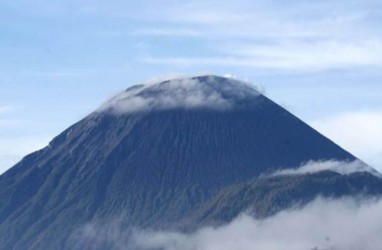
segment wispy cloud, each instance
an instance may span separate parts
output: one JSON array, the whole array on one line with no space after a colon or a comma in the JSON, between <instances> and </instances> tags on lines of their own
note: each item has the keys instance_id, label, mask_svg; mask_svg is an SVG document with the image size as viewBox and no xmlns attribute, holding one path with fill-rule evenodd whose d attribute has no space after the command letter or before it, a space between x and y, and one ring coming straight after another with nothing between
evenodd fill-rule
<instances>
[{"instance_id":1,"label":"wispy cloud","mask_svg":"<svg viewBox=\"0 0 382 250\"><path fill-rule=\"evenodd\" d=\"M73 16L102 19L115 25L103 25L97 29L91 28L87 32L100 35L104 39L130 38L134 42L144 41L156 47L147 56L153 59L142 58L137 54L135 60L148 64L152 63L175 66L179 63L183 66L194 68L196 64L202 64L206 67L214 67L223 65L232 67L271 68L269 69L305 71L314 70L324 71L330 69L381 66L382 53L381 49L382 33L379 26L381 18L376 10L382 6L378 0L359 1L355 0L334 2L325 0L317 1L295 0L287 3L276 0L269 1L259 0L252 1L248 0L229 1L215 0L184 2L165 0L159 0L154 3L147 0L136 2L125 2L120 0L104 1L88 1L75 2L68 0L53 2L38 0L28 2L16 1L6 1L6 5L30 15L33 11L41 16L48 15ZM119 25L122 23L131 23L131 25ZM176 49L172 46L176 41Z\"/></svg>"},{"instance_id":2,"label":"wispy cloud","mask_svg":"<svg viewBox=\"0 0 382 250\"><path fill-rule=\"evenodd\" d=\"M17 109L13 106L0 106L0 115L12 113Z\"/></svg>"},{"instance_id":3,"label":"wispy cloud","mask_svg":"<svg viewBox=\"0 0 382 250\"><path fill-rule=\"evenodd\" d=\"M368 22L369 14L369 8L374 4L371 2L367 5L355 6L348 3L333 4L332 2L313 2L296 1L289 4L283 4L270 1L256 1L255 5L252 1L226 2L218 1L208 1L196 3L179 3L169 7L163 12L152 13L144 19L155 21L157 28L151 31L158 30L162 31L185 27L192 28L199 31L206 38L217 39L230 36L236 38L244 37L251 38L272 38L276 39L309 38L351 38L354 34L354 30L348 28L352 27L361 28L360 24ZM364 34L371 31L369 26L361 31ZM183 35L187 36L187 32Z\"/></svg>"},{"instance_id":4,"label":"wispy cloud","mask_svg":"<svg viewBox=\"0 0 382 250\"><path fill-rule=\"evenodd\" d=\"M17 126L21 124L21 121L13 119L1 119L0 117L0 127L13 127Z\"/></svg>"},{"instance_id":5,"label":"wispy cloud","mask_svg":"<svg viewBox=\"0 0 382 250\"><path fill-rule=\"evenodd\" d=\"M382 66L382 42L378 40L357 42L351 41L334 41L330 40L310 41L291 41L287 41L272 43L243 43L219 45L215 47L219 52L220 56L206 57L164 57L160 58L150 57L142 58L143 62L155 64L162 64L175 66L179 65L190 66L204 65L259 68L266 69L273 69L297 71L301 72L318 71L333 69L344 69L354 67L367 67Z\"/></svg>"},{"instance_id":6,"label":"wispy cloud","mask_svg":"<svg viewBox=\"0 0 382 250\"><path fill-rule=\"evenodd\" d=\"M352 67L377 66L382 66L382 60L380 56L382 55L382 41L363 41L359 42L349 41L335 41L319 40L317 41L287 41L279 43L269 44L265 45L261 44L237 44L225 49L229 55L236 56L240 56L245 61L252 60L252 66L285 69L291 69L303 71L312 71L319 70L336 69ZM241 59L237 58L238 62Z\"/></svg>"},{"instance_id":7,"label":"wispy cloud","mask_svg":"<svg viewBox=\"0 0 382 250\"><path fill-rule=\"evenodd\" d=\"M350 162L345 162L337 161L331 160L333 161L311 161L297 168L291 169L285 169L272 173L271 176L292 175L297 175L310 174L319 172L324 171L330 171L338 173L344 175L346 175L357 172L368 172L380 177L382 177L382 175L361 161L357 160Z\"/></svg>"},{"instance_id":8,"label":"wispy cloud","mask_svg":"<svg viewBox=\"0 0 382 250\"><path fill-rule=\"evenodd\" d=\"M168 28L164 29L160 28L146 28L142 29L139 29L132 32L129 34L136 36L155 36L162 37L160 36L177 37L198 37L204 35L204 34L199 31L195 29L183 28L172 28L174 29Z\"/></svg>"},{"instance_id":9,"label":"wispy cloud","mask_svg":"<svg viewBox=\"0 0 382 250\"><path fill-rule=\"evenodd\" d=\"M165 37L171 34L175 36L191 36L199 38L213 52L213 56L203 56L199 57L191 54L173 56L170 51L164 56L153 56L141 60L146 63L180 65L192 67L196 65L265 68L286 70L311 71L360 67L382 66L382 33L375 28L375 18L373 14L373 7L378 4L373 0L363 5L358 5L354 0L350 3L336 3L325 1L308 4L304 1L297 1L291 4L294 8L274 2L257 1L255 5L247 1L242 1L242 8L235 4L225 2L207 1L206 3L177 5L177 9L169 8L164 16L160 14L150 17L160 22L157 28L142 31L136 30L132 34L148 36L161 36Z\"/></svg>"},{"instance_id":10,"label":"wispy cloud","mask_svg":"<svg viewBox=\"0 0 382 250\"><path fill-rule=\"evenodd\" d=\"M21 124L20 120L14 119L12 116L17 109L17 107L13 106L0 106L0 128L9 127L13 127Z\"/></svg>"},{"instance_id":11,"label":"wispy cloud","mask_svg":"<svg viewBox=\"0 0 382 250\"><path fill-rule=\"evenodd\" d=\"M334 115L313 121L310 124L319 131L343 147L356 155L362 156L365 161L373 166L381 166L382 162L382 110L380 109L372 110L358 111Z\"/></svg>"}]
</instances>

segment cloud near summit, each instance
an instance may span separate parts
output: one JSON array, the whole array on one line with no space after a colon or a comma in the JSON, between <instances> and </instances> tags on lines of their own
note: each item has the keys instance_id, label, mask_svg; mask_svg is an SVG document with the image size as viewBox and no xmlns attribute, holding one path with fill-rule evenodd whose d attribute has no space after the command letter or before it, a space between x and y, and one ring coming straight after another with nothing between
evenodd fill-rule
<instances>
[{"instance_id":1,"label":"cloud near summit","mask_svg":"<svg viewBox=\"0 0 382 250\"><path fill-rule=\"evenodd\" d=\"M253 98L259 96L260 92L254 87L248 84L229 78L223 78L211 76L203 76L205 77L182 78L147 84L133 86L121 93L113 97L100 107L97 111L110 111L117 114L154 110L162 110L176 108L194 109L195 108L205 108L217 110L226 110L234 107L236 101Z\"/></svg>"}]
</instances>

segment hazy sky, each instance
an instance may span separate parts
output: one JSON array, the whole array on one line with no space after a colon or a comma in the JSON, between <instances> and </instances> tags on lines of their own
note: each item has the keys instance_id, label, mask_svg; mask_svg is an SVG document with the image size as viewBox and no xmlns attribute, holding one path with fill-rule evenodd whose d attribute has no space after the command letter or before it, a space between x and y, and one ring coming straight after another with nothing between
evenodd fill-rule
<instances>
[{"instance_id":1,"label":"hazy sky","mask_svg":"<svg viewBox=\"0 0 382 250\"><path fill-rule=\"evenodd\" d=\"M236 0L171 1L71 0L52 1L44 0L2 0L0 7L0 172L5 170L27 153L45 145L55 135L96 108L107 98L131 85L150 79L174 75L185 75L205 73L230 74L249 81L265 89L267 95L365 161L382 171L382 2L377 0L284 1Z\"/></svg>"}]
</instances>

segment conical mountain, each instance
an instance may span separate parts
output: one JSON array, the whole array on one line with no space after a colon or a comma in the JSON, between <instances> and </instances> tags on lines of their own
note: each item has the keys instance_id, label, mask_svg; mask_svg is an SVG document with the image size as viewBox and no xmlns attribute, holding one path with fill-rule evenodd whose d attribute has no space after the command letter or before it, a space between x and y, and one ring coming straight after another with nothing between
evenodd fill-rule
<instances>
[{"instance_id":1,"label":"conical mountain","mask_svg":"<svg viewBox=\"0 0 382 250\"><path fill-rule=\"evenodd\" d=\"M0 249L74 249L73 234L89 222L107 220L122 216L126 227L153 228L195 228L206 223L218 223L227 221L241 211L253 205L253 201L276 190L299 191L286 202L285 206L301 199L308 200L319 194L336 195L350 195L367 190L372 194L378 194L381 189L379 178L365 170L346 175L328 171L320 171L315 174L298 175L295 179L289 175L271 177L268 182L264 177L277 171L295 169L305 163L315 161L329 161L350 162L357 161L355 157L326 138L284 109L267 98L250 85L233 79L214 76L200 76L134 86L106 102L100 108L53 139L48 147L29 155L0 177ZM258 204L264 216L283 207L278 199L274 203ZM333 181L314 186L314 191L306 193L311 183L323 180L327 181L330 176ZM286 180L293 180L294 185L285 185ZM110 246L99 246L95 249L110 249ZM236 201L234 209L229 206ZM350 183L349 178L357 179Z\"/></svg>"}]
</instances>

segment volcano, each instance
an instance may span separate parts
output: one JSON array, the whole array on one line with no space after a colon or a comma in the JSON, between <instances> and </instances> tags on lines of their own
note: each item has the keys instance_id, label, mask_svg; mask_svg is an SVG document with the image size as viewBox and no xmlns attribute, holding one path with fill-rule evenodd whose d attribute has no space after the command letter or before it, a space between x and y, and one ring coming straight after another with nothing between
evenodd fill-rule
<instances>
[{"instance_id":1,"label":"volcano","mask_svg":"<svg viewBox=\"0 0 382 250\"><path fill-rule=\"evenodd\" d=\"M254 216L265 217L298 203L304 205L319 195L330 197L353 196L359 195L376 196L382 192L382 182L377 172L351 154L323 136L286 110L269 99L249 84L229 78L214 76L198 76L133 86L107 101L95 111L54 138L46 148L28 155L0 177L0 249L113 249L112 245L105 243L95 246L88 242L79 244L75 239L78 231L89 223L122 218L125 228L140 228L194 230L204 225L226 223L245 210L251 209ZM302 166L318 166L309 170ZM328 162L336 163L322 168Z\"/></svg>"}]
</instances>

